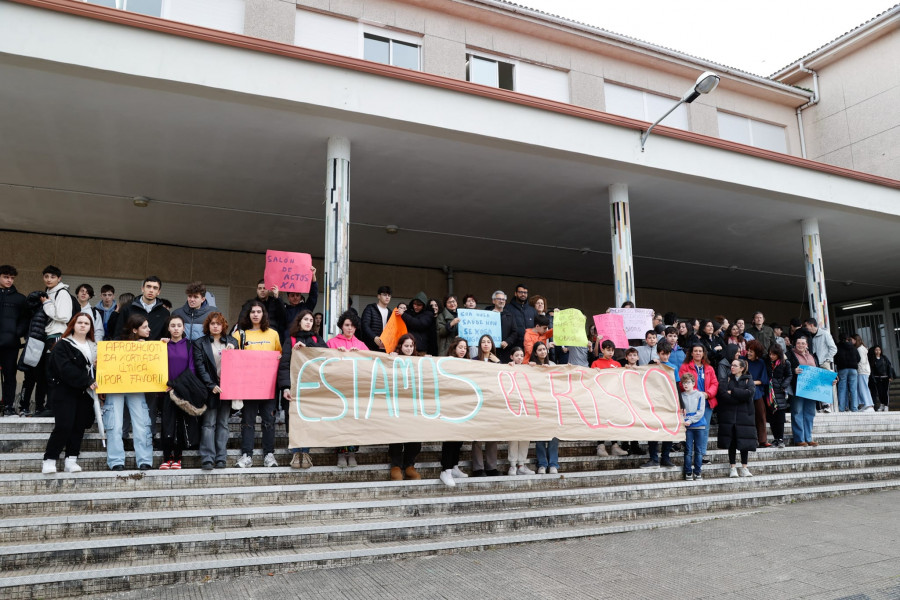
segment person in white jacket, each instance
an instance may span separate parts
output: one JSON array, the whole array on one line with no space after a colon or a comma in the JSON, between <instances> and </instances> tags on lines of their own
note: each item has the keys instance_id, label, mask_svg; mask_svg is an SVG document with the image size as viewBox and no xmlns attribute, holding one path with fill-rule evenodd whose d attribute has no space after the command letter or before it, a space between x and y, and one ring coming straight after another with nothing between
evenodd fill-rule
<instances>
[{"instance_id":1,"label":"person in white jacket","mask_svg":"<svg viewBox=\"0 0 900 600\"><path fill-rule=\"evenodd\" d=\"M51 399L48 395L47 364L49 354L66 329L73 312L73 306L72 297L68 290L69 286L61 281L62 273L58 267L49 264L42 272L44 283L46 287L45 291L41 294L43 310L47 318L45 329L46 337L44 352L39 361L30 374L34 378L35 396L35 417L52 417L53 413L50 405Z\"/></svg>"},{"instance_id":2,"label":"person in white jacket","mask_svg":"<svg viewBox=\"0 0 900 600\"><path fill-rule=\"evenodd\" d=\"M866 348L860 335L857 334L852 336L854 345L859 353L860 358L858 366L857 389L857 397L860 404L860 410L870 412L874 412L874 404L869 385L869 378L871 374L871 370L868 358L868 349Z\"/></svg>"}]
</instances>

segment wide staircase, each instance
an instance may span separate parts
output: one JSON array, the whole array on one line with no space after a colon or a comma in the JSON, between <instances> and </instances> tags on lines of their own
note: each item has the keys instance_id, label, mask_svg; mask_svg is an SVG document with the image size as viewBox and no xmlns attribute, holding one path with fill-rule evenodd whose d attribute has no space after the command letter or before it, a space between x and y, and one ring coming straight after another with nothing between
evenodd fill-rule
<instances>
[{"instance_id":1,"label":"wide staircase","mask_svg":"<svg viewBox=\"0 0 900 600\"><path fill-rule=\"evenodd\" d=\"M65 597L232 576L350 565L358 563L674 526L754 511L762 506L841 495L900 488L900 412L817 416L814 435L819 447L762 450L751 456L752 478L729 479L726 452L713 449L702 481L683 481L680 469L638 469L647 456L596 457L594 442L561 442L561 474L464 479L451 489L438 481L440 444L425 444L419 462L422 481L388 482L387 446L362 447L357 468L337 469L334 452L314 448L315 467L306 471L289 469L287 450L276 453L283 467L200 471L197 452L187 451L183 471L109 472L96 427L89 432L79 462L85 470L78 474L41 475L40 462L53 419L0 418L0 597L7 599ZM237 425L233 425L229 466L238 458ZM278 426L277 448L287 446L282 424ZM501 468L505 470L505 444L501 444ZM133 453L128 453L126 468L133 468ZM709 447L716 447L713 428Z\"/></svg>"}]
</instances>

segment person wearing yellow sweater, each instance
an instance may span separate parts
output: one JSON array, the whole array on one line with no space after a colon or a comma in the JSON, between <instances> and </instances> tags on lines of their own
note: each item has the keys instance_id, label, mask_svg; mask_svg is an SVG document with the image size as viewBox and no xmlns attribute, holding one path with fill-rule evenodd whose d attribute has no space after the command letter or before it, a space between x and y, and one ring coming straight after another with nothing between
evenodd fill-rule
<instances>
[{"instance_id":1,"label":"person wearing yellow sweater","mask_svg":"<svg viewBox=\"0 0 900 600\"><path fill-rule=\"evenodd\" d=\"M241 468L251 467L254 444L256 417L258 413L261 417L262 425L262 441L265 467L279 466L274 455L276 397L272 398L264 400L251 400L244 403L242 411L241 438L242 455L235 465ZM281 351L282 347L277 330L270 328L265 306L261 302L253 301L249 305L249 309L239 323L239 328L235 335L242 350L269 351Z\"/></svg>"}]
</instances>

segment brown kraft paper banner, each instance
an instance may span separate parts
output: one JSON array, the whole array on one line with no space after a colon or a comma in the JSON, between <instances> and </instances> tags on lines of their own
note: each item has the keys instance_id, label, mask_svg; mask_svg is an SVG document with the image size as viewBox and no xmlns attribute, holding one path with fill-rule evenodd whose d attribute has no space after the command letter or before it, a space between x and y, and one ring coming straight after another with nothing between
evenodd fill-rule
<instances>
[{"instance_id":1,"label":"brown kraft paper banner","mask_svg":"<svg viewBox=\"0 0 900 600\"><path fill-rule=\"evenodd\" d=\"M595 440L682 441L685 437L674 380L670 370L657 366L601 370L570 366L500 365L448 357L403 357L374 352L344 352L328 349L299 348L292 353L291 376L290 447L330 447L424 441L521 440Z\"/></svg>"}]
</instances>

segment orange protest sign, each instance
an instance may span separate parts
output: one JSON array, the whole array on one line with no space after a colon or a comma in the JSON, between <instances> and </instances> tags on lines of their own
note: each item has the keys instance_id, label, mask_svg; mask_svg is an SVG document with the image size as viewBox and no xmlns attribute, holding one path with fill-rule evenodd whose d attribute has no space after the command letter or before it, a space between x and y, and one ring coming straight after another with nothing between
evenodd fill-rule
<instances>
[{"instance_id":1,"label":"orange protest sign","mask_svg":"<svg viewBox=\"0 0 900 600\"><path fill-rule=\"evenodd\" d=\"M392 312L380 336L382 342L385 348L385 351L389 353L395 350L399 338L408 332L407 328L401 317L396 312Z\"/></svg>"}]
</instances>

